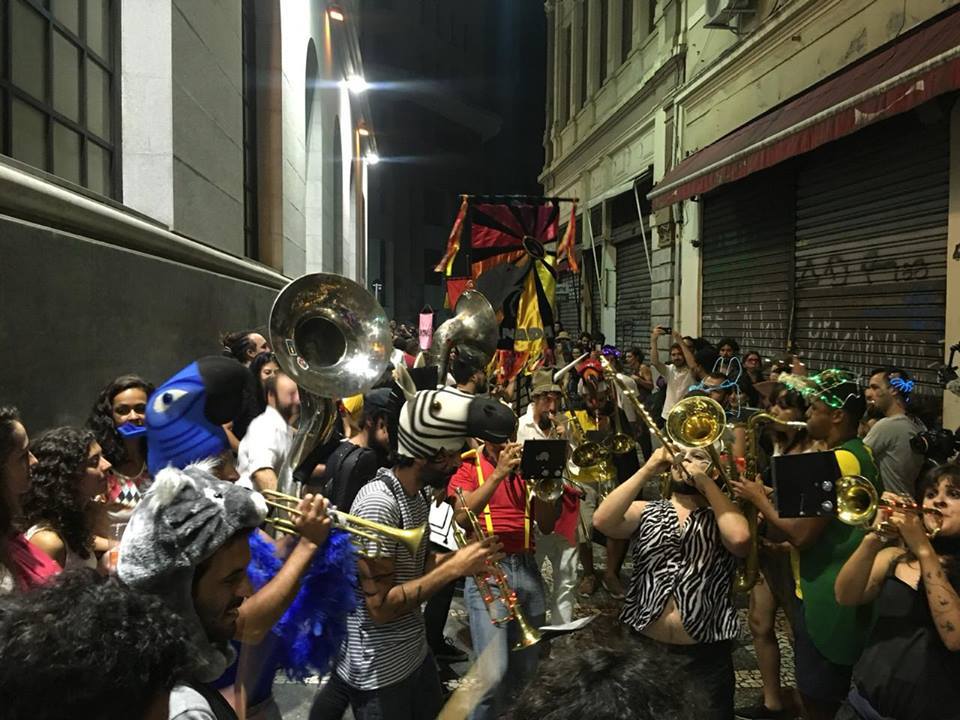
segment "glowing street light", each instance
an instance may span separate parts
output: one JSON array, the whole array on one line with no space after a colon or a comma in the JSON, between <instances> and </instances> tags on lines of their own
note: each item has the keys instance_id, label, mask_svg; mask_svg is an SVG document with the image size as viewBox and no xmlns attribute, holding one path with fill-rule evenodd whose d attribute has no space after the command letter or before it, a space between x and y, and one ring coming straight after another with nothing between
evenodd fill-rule
<instances>
[{"instance_id":1,"label":"glowing street light","mask_svg":"<svg viewBox=\"0 0 960 720\"><path fill-rule=\"evenodd\" d=\"M370 136L370 132L368 128L364 125L360 125L357 130L358 135L361 137L366 137Z\"/></svg>"},{"instance_id":2,"label":"glowing street light","mask_svg":"<svg viewBox=\"0 0 960 720\"><path fill-rule=\"evenodd\" d=\"M339 5L333 4L328 9L328 16L333 20L339 22L345 22L345 16L343 11Z\"/></svg>"},{"instance_id":3,"label":"glowing street light","mask_svg":"<svg viewBox=\"0 0 960 720\"><path fill-rule=\"evenodd\" d=\"M351 93L356 95L364 93L369 88L369 84L362 75L351 75L344 81L344 85Z\"/></svg>"},{"instance_id":4,"label":"glowing street light","mask_svg":"<svg viewBox=\"0 0 960 720\"><path fill-rule=\"evenodd\" d=\"M368 165L375 165L379 163L380 159L378 154L371 151L366 154L364 158L364 162Z\"/></svg>"}]
</instances>

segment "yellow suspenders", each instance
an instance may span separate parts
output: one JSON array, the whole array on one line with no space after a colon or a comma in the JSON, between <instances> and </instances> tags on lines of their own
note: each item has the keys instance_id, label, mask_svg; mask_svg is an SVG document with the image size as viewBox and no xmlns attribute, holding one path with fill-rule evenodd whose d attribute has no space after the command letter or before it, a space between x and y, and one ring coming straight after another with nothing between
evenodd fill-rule
<instances>
[{"instance_id":1,"label":"yellow suspenders","mask_svg":"<svg viewBox=\"0 0 960 720\"><path fill-rule=\"evenodd\" d=\"M530 493L525 493L524 528L524 549L530 549ZM482 486L485 480L484 474L482 468L481 455L481 451L476 451L474 456L477 475L478 487ZM490 536L494 534L494 528L489 503L483 509L484 518L487 532Z\"/></svg>"}]
</instances>

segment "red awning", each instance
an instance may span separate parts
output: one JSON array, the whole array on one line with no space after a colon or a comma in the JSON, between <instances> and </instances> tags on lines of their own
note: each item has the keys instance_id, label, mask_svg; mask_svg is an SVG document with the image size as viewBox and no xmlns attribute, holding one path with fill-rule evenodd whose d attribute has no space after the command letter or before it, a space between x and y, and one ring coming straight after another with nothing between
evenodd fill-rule
<instances>
[{"instance_id":1,"label":"red awning","mask_svg":"<svg viewBox=\"0 0 960 720\"><path fill-rule=\"evenodd\" d=\"M716 188L852 133L870 124L907 111L937 96L960 88L960 11L955 10L882 49L685 159L665 175L648 196L655 210Z\"/></svg>"}]
</instances>

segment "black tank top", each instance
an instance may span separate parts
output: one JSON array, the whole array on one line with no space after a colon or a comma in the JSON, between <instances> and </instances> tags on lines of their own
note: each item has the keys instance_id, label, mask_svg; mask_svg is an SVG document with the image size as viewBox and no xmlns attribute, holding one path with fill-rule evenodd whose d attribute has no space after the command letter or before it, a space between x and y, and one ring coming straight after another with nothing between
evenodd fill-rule
<instances>
[{"instance_id":1,"label":"black tank top","mask_svg":"<svg viewBox=\"0 0 960 720\"><path fill-rule=\"evenodd\" d=\"M904 720L960 720L960 653L952 652L945 647L933 622L922 581L916 590L892 574L885 580L876 603L876 622L853 675L858 690L882 716Z\"/></svg>"}]
</instances>

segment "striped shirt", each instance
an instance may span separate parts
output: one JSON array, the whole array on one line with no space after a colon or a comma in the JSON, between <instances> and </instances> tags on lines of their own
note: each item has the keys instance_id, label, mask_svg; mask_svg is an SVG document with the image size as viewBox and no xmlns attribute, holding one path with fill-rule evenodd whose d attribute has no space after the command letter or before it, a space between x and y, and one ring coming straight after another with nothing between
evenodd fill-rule
<instances>
[{"instance_id":1,"label":"striped shirt","mask_svg":"<svg viewBox=\"0 0 960 720\"><path fill-rule=\"evenodd\" d=\"M712 507L699 507L692 511L681 529L675 507L669 500L649 501L641 516L640 523L632 539L634 570L619 620L639 632L659 619L672 595L675 599L683 626L690 638L699 643L707 643L731 639L738 635L739 627L736 612L731 601L731 582L736 566L735 559L722 544L719 528Z\"/></svg>"},{"instance_id":2,"label":"striped shirt","mask_svg":"<svg viewBox=\"0 0 960 720\"><path fill-rule=\"evenodd\" d=\"M399 682L410 676L424 661L427 651L424 621L420 607L389 623L377 625L371 619L362 590L357 587L358 608L347 618L347 641L342 645L337 667L337 675L357 690L376 690ZM351 514L393 527L411 529L426 524L428 517L428 502L421 492L410 498L390 469L381 468L375 478L360 489L351 507ZM380 549L380 556L395 558L395 586L423 576L428 544L423 542L415 558L400 543L388 543ZM364 553L373 554L375 550L373 542L364 542Z\"/></svg>"}]
</instances>

